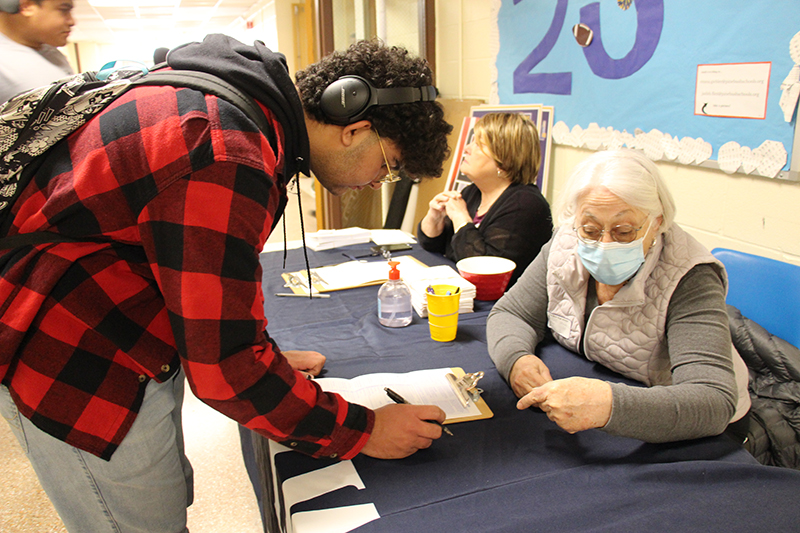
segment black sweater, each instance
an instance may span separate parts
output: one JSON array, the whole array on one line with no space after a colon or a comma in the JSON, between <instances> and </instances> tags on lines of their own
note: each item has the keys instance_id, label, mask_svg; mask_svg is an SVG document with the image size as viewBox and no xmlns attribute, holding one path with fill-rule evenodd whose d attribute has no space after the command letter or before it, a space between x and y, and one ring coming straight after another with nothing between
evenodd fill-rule
<instances>
[{"instance_id":1,"label":"black sweater","mask_svg":"<svg viewBox=\"0 0 800 533\"><path fill-rule=\"evenodd\" d=\"M454 261L473 256L498 256L513 260L517 265L508 287L514 283L539 252L540 248L550 239L553 228L549 204L535 185L511 184L501 195L488 210L478 226L470 222L454 234L452 220L446 219L444 231L438 236L432 238L425 235L419 226L417 236L424 249L442 254ZM473 219L481 201L481 191L472 183L462 191L462 196L466 203L469 214Z\"/></svg>"}]
</instances>

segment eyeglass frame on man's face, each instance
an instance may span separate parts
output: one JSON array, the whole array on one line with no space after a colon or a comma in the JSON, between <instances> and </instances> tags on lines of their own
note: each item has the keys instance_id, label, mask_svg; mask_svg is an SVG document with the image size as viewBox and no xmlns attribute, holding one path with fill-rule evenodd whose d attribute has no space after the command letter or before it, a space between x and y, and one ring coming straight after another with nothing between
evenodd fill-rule
<instances>
[{"instance_id":1,"label":"eyeglass frame on man's face","mask_svg":"<svg viewBox=\"0 0 800 533\"><path fill-rule=\"evenodd\" d=\"M375 131L388 173L382 178L373 182L384 184L395 183L401 180L401 176L393 174L392 169L390 165L387 157L385 151L381 138L376 128Z\"/></svg>"},{"instance_id":2,"label":"eyeglass frame on man's face","mask_svg":"<svg viewBox=\"0 0 800 533\"><path fill-rule=\"evenodd\" d=\"M638 234L645 226L644 225L651 219L648 216L642 223L640 227L636 228L632 225L628 224L622 224L614 226L610 229L600 228L591 224L585 224L573 228L580 240L587 243L596 243L601 241L605 233L609 233L611 236L613 241L619 243L627 244L635 241ZM582 234L586 231L582 228L588 228L598 229L599 233L598 237L593 239ZM619 233L621 228L624 228L624 233L630 231L632 236L629 240L620 240Z\"/></svg>"}]
</instances>

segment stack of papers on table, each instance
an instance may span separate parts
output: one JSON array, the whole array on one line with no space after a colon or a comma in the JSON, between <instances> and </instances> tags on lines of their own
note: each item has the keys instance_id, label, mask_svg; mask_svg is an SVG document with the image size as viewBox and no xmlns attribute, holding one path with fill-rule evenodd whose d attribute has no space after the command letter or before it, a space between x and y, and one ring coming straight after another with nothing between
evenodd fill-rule
<instances>
[{"instance_id":1,"label":"stack of papers on table","mask_svg":"<svg viewBox=\"0 0 800 533\"><path fill-rule=\"evenodd\" d=\"M381 284L387 281L390 269L387 260L380 260L376 261L351 261L335 265L311 269L313 292L326 292L372 285ZM428 270L428 267L411 256L397 256L393 260L399 263L398 268L403 279L407 276L419 276L418 272ZM281 275L295 294L308 294L308 276L305 270Z\"/></svg>"},{"instance_id":2,"label":"stack of papers on table","mask_svg":"<svg viewBox=\"0 0 800 533\"><path fill-rule=\"evenodd\" d=\"M459 314L473 312L473 305L476 292L476 286L462 277L451 266L443 265L414 271L408 275L404 275L401 269L401 276L410 289L412 297L412 305L417 313L422 318L427 317L427 286L438 284L460 286Z\"/></svg>"},{"instance_id":3,"label":"stack of papers on table","mask_svg":"<svg viewBox=\"0 0 800 533\"><path fill-rule=\"evenodd\" d=\"M306 240L308 247L315 251L326 250L349 245L367 243L371 241L371 230L355 227L348 228L335 230L322 230L312 233L306 234Z\"/></svg>"},{"instance_id":4,"label":"stack of papers on table","mask_svg":"<svg viewBox=\"0 0 800 533\"><path fill-rule=\"evenodd\" d=\"M415 238L410 234L404 231L397 229L376 229L371 231L371 240L377 245L404 244L402 243L412 244L416 243Z\"/></svg>"},{"instance_id":5,"label":"stack of papers on table","mask_svg":"<svg viewBox=\"0 0 800 533\"><path fill-rule=\"evenodd\" d=\"M357 227L351 227L342 229L330 230L320 230L316 232L306 234L306 240L308 247L315 251L325 250L357 244L367 243L371 241L378 245L396 244L405 243L412 244L416 242L412 235L401 230L393 229L383 229L369 230Z\"/></svg>"}]
</instances>

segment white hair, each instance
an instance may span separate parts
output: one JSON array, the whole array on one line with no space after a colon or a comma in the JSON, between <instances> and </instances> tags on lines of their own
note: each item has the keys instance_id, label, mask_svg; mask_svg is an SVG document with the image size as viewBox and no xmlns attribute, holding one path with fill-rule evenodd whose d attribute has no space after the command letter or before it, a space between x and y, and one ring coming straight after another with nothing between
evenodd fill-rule
<instances>
[{"instance_id":1,"label":"white hair","mask_svg":"<svg viewBox=\"0 0 800 533\"><path fill-rule=\"evenodd\" d=\"M572 224L582 202L586 195L599 187L604 187L627 204L642 211L652 218L661 216L663 220L658 231L663 233L671 226L675 216L675 203L655 164L640 152L632 149L621 149L598 152L588 157L574 168L561 195L557 204L558 220L560 224Z\"/></svg>"}]
</instances>

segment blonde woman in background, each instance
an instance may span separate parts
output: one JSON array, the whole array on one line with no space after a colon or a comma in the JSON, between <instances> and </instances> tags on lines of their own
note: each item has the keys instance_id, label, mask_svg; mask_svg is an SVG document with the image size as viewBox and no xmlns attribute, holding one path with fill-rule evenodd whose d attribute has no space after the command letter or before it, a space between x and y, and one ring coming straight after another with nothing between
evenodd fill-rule
<instances>
[{"instance_id":1,"label":"blonde woman in background","mask_svg":"<svg viewBox=\"0 0 800 533\"><path fill-rule=\"evenodd\" d=\"M473 182L461 191L445 191L435 196L429 204L429 210L419 224L418 239L425 250L441 253L453 261L474 256L501 256L512 260L517 264L509 285L513 284L552 235L552 222L549 205L535 183L540 163L540 143L536 127L530 119L518 113L492 113L484 116L475 123L473 141L466 146L460 170Z\"/></svg>"}]
</instances>

